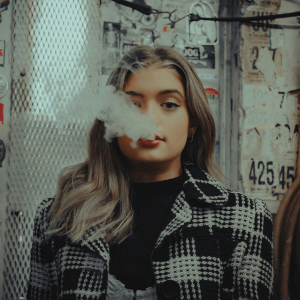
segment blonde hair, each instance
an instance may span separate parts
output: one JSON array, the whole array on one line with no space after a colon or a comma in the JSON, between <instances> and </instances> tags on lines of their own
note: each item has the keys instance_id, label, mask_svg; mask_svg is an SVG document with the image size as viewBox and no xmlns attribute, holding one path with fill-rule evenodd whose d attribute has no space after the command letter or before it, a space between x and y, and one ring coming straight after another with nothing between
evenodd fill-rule
<instances>
[{"instance_id":1,"label":"blonde hair","mask_svg":"<svg viewBox=\"0 0 300 300\"><path fill-rule=\"evenodd\" d=\"M130 177L127 170L127 159L120 150L116 138L109 144L104 138L105 130L104 121L95 119L89 133L88 144L88 157L85 162L64 168L60 173L58 179L58 185L54 202L49 213L50 225L46 234L50 235L55 234L69 236L74 243L80 241L85 233L92 227L97 228L91 239L102 237L110 244L119 243L132 233L133 213L130 200ZM192 162L221 182L221 173L216 166L213 158L216 130L214 121L203 86L197 74L184 57L169 47L161 47L153 48L149 46L139 46L126 53L117 66L110 75L106 85L114 85L118 91L123 89L131 73L138 69L147 67L154 64L161 68L167 68L174 69L178 74L184 86L187 104L191 123L198 127L191 142L187 142L181 156L182 160Z\"/></svg>"}]
</instances>

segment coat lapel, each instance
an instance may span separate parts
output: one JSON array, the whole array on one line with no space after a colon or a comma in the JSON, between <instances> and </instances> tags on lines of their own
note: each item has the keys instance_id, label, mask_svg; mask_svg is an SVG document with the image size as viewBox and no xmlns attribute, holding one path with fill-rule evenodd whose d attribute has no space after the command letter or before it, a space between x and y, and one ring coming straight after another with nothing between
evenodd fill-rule
<instances>
[{"instance_id":1,"label":"coat lapel","mask_svg":"<svg viewBox=\"0 0 300 300\"><path fill-rule=\"evenodd\" d=\"M168 218L167 223L168 224L165 228L161 233L155 245L154 249L155 249L169 236L174 232L180 229L186 225L191 221L192 217L192 211L189 204L184 200L184 192L182 191L178 196L171 210L171 213Z\"/></svg>"},{"instance_id":2,"label":"coat lapel","mask_svg":"<svg viewBox=\"0 0 300 300\"><path fill-rule=\"evenodd\" d=\"M93 235L97 230L97 226L94 226L84 235L82 239L79 243L81 246L86 247L91 251L99 253L102 258L106 264L107 266L107 270L109 270L109 246L107 242L105 240L103 236L96 240L91 239Z\"/></svg>"},{"instance_id":3,"label":"coat lapel","mask_svg":"<svg viewBox=\"0 0 300 300\"><path fill-rule=\"evenodd\" d=\"M192 218L192 211L191 206L218 207L224 206L228 201L229 192L227 188L204 171L191 162L188 161L184 163L184 179L183 190L176 199L171 211L167 224L168 224L161 233L155 245L154 250L164 242L164 240L175 232L183 228L191 222Z\"/></svg>"}]
</instances>

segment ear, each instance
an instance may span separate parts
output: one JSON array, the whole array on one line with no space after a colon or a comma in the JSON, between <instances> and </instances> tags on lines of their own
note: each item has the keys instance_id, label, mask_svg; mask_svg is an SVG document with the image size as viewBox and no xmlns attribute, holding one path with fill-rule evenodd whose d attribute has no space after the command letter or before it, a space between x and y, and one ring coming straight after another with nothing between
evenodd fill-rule
<instances>
[{"instance_id":1,"label":"ear","mask_svg":"<svg viewBox=\"0 0 300 300\"><path fill-rule=\"evenodd\" d=\"M198 127L198 125L194 124L196 123L190 120L189 123L189 128L188 132L189 130L189 135L193 135L196 131Z\"/></svg>"},{"instance_id":2,"label":"ear","mask_svg":"<svg viewBox=\"0 0 300 300\"><path fill-rule=\"evenodd\" d=\"M193 136L191 135L195 134L195 133L197 129L197 127L198 126L189 128L189 136Z\"/></svg>"}]
</instances>

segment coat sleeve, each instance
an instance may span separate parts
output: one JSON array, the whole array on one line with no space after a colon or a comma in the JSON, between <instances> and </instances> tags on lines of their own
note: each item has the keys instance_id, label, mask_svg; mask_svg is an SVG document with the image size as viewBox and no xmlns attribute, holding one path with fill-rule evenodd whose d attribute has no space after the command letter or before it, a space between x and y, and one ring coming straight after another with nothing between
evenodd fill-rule
<instances>
[{"instance_id":1,"label":"coat sleeve","mask_svg":"<svg viewBox=\"0 0 300 300\"><path fill-rule=\"evenodd\" d=\"M108 272L105 264L102 258L94 251L80 244L71 243L69 239L64 236L54 236L49 239L46 238L45 233L49 225L47 218L47 214L53 202L50 198L42 202L37 211L34 222L34 229L32 243L30 269L30 275L26 300L105 300L106 296Z\"/></svg>"},{"instance_id":2,"label":"coat sleeve","mask_svg":"<svg viewBox=\"0 0 300 300\"><path fill-rule=\"evenodd\" d=\"M30 266L30 273L28 286L26 300L48 300L53 299L53 287L50 274L50 269L49 263L46 262L45 244L45 240L44 231L47 229L48 225L46 218L47 213L52 203L50 198L42 201L37 210L34 221L34 228L33 232L31 253Z\"/></svg>"},{"instance_id":3,"label":"coat sleeve","mask_svg":"<svg viewBox=\"0 0 300 300\"><path fill-rule=\"evenodd\" d=\"M271 214L265 202L259 199L254 199L253 206L255 213L251 216L252 220L250 228L246 229L248 234L247 247L238 270L236 281L236 299L260 299L273 300L273 287L274 281L273 258L273 222Z\"/></svg>"}]
</instances>

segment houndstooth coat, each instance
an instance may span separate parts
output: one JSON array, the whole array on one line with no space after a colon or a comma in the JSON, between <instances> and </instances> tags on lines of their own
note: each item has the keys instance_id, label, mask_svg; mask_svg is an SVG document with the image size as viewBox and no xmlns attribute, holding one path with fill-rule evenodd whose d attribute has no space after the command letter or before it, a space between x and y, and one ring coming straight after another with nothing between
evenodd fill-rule
<instances>
[{"instance_id":1,"label":"houndstooth coat","mask_svg":"<svg viewBox=\"0 0 300 300\"><path fill-rule=\"evenodd\" d=\"M240 193L229 190L191 162L186 162L184 166L184 186L174 203L167 226L161 233L152 252L152 262L158 299L231 299L273 299L273 292L272 217L266 205L262 200L250 198ZM109 246L103 239L93 241L88 238L94 230L92 228L79 243L72 243L68 238L56 236L47 241L44 233L49 224L46 215L54 199L49 197L41 203L37 211L34 224L33 243L31 253L31 269L27 295L27 299L35 300L106 299L106 293L109 268Z\"/></svg>"}]
</instances>

